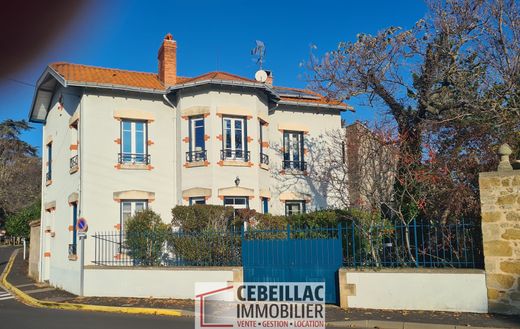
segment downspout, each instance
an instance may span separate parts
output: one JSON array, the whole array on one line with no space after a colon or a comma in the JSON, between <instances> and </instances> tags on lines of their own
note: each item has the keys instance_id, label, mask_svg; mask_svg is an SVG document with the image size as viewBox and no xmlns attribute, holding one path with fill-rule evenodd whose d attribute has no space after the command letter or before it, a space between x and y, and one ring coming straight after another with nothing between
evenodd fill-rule
<instances>
[{"instance_id":1,"label":"downspout","mask_svg":"<svg viewBox=\"0 0 520 329\"><path fill-rule=\"evenodd\" d=\"M83 128L84 124L83 103L85 93L83 88L80 95L79 110L79 122L78 127L79 131L78 133L79 139L78 143L79 171L79 201L77 218L79 219L82 215L82 210L83 206L82 202L83 194L82 196L83 173L84 169L83 165L83 161L82 150L84 146L84 139ZM84 295L84 271L85 259L84 261L85 253L84 249L85 247L85 237L80 240L81 247L81 251L80 274L80 284L79 295L82 296Z\"/></svg>"},{"instance_id":2,"label":"downspout","mask_svg":"<svg viewBox=\"0 0 520 329\"><path fill-rule=\"evenodd\" d=\"M46 218L45 202L46 198L45 189L45 183L44 178L46 173L45 169L46 170L43 159L44 158L45 148L43 148L42 153L42 168L41 183L42 189L41 187L42 192L41 203L40 225L39 258L39 266L38 281L41 282L43 281L43 271L44 265L43 267L44 257L43 243L44 237L44 226ZM42 129L42 144L46 143L45 142L45 127L46 121Z\"/></svg>"},{"instance_id":3,"label":"downspout","mask_svg":"<svg viewBox=\"0 0 520 329\"><path fill-rule=\"evenodd\" d=\"M174 112L173 124L174 128L174 151L171 153L174 154L172 161L174 173L175 180L175 184L174 184L176 191L173 191L176 198L176 205L182 205L182 198L180 192L182 187L181 180L182 173L181 170L181 165L176 163L176 159L178 162L181 159L180 154L180 146L178 145L179 141L177 137L178 132L180 132L179 125L178 120L179 122L177 107L171 102L167 96L167 94L163 94L164 101L173 108Z\"/></svg>"}]
</instances>

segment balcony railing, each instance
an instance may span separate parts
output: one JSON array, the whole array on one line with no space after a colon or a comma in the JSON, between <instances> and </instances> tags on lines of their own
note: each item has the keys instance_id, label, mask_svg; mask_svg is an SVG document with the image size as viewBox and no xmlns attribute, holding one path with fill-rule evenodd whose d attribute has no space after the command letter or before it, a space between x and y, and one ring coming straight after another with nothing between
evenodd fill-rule
<instances>
[{"instance_id":1,"label":"balcony railing","mask_svg":"<svg viewBox=\"0 0 520 329\"><path fill-rule=\"evenodd\" d=\"M77 245L75 244L69 244L68 247L68 254L69 256L73 256L77 254Z\"/></svg>"},{"instance_id":2,"label":"balcony railing","mask_svg":"<svg viewBox=\"0 0 520 329\"><path fill-rule=\"evenodd\" d=\"M47 181L51 181L52 177L51 171L48 171L46 174L46 179Z\"/></svg>"},{"instance_id":3,"label":"balcony railing","mask_svg":"<svg viewBox=\"0 0 520 329\"><path fill-rule=\"evenodd\" d=\"M78 166L78 155L76 155L70 158L70 169L74 168Z\"/></svg>"},{"instance_id":4,"label":"balcony railing","mask_svg":"<svg viewBox=\"0 0 520 329\"><path fill-rule=\"evenodd\" d=\"M283 169L294 169L302 171L306 171L307 169L307 163L304 161L298 161L284 160L283 163Z\"/></svg>"},{"instance_id":5,"label":"balcony railing","mask_svg":"<svg viewBox=\"0 0 520 329\"><path fill-rule=\"evenodd\" d=\"M225 150L221 150L221 160L235 160L242 161L246 162L250 160L250 151L239 150L227 149L223 149Z\"/></svg>"},{"instance_id":6,"label":"balcony railing","mask_svg":"<svg viewBox=\"0 0 520 329\"><path fill-rule=\"evenodd\" d=\"M261 153L260 154L260 163L262 164L269 165L269 156L267 154Z\"/></svg>"},{"instance_id":7,"label":"balcony railing","mask_svg":"<svg viewBox=\"0 0 520 329\"><path fill-rule=\"evenodd\" d=\"M205 150L199 150L197 151L190 151L186 152L186 162L197 162L206 161L207 159L207 151Z\"/></svg>"},{"instance_id":8,"label":"balcony railing","mask_svg":"<svg viewBox=\"0 0 520 329\"><path fill-rule=\"evenodd\" d=\"M147 165L151 163L150 160L150 155L148 154L141 154L123 153L119 153L118 156L118 163L123 164L145 164Z\"/></svg>"}]
</instances>

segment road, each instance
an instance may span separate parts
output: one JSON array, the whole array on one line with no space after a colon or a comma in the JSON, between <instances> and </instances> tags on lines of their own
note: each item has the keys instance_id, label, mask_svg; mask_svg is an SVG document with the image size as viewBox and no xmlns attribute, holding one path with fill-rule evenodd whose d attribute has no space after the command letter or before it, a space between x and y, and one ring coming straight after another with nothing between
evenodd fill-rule
<instances>
[{"instance_id":1,"label":"road","mask_svg":"<svg viewBox=\"0 0 520 329\"><path fill-rule=\"evenodd\" d=\"M160 329L164 328L173 329L178 329L194 328L194 322L193 318L138 315L77 311L68 311L29 307L19 302L0 286L0 328L33 329L84 329L100 328L115 329L119 328L126 329L141 329L145 328L154 329ZM2 273L13 250L11 247L0 247L0 273Z\"/></svg>"}]
</instances>

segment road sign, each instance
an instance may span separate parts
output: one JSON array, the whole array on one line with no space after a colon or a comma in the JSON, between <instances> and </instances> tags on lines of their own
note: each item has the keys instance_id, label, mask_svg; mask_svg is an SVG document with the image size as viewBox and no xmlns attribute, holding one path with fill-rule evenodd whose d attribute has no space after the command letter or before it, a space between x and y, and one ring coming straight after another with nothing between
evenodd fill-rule
<instances>
[{"instance_id":1,"label":"road sign","mask_svg":"<svg viewBox=\"0 0 520 329\"><path fill-rule=\"evenodd\" d=\"M88 231L88 226L87 222L85 218L82 217L78 219L76 227L77 231L83 233Z\"/></svg>"}]
</instances>

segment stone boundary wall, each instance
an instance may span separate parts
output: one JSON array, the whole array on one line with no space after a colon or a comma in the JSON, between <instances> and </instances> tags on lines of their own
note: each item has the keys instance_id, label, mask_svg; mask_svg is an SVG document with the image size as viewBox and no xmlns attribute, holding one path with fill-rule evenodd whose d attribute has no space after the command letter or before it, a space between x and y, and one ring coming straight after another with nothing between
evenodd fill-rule
<instances>
[{"instance_id":1,"label":"stone boundary wall","mask_svg":"<svg viewBox=\"0 0 520 329\"><path fill-rule=\"evenodd\" d=\"M500 171L481 173L479 178L482 220L482 226L486 279L489 313L520 314L520 170L513 170L506 167L505 170L498 167Z\"/></svg>"}]
</instances>

